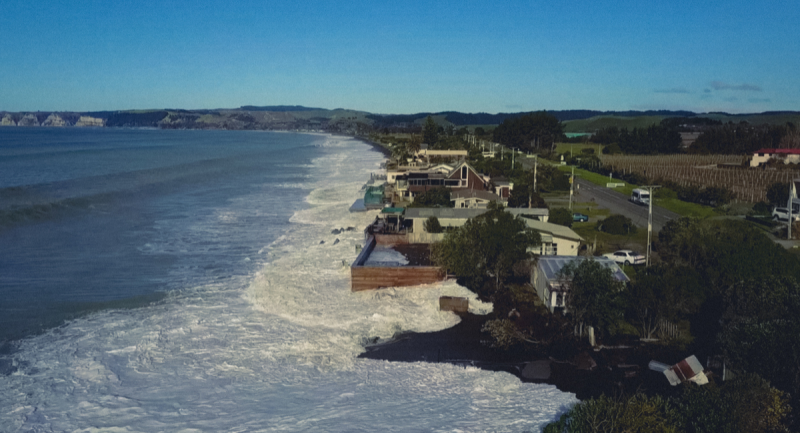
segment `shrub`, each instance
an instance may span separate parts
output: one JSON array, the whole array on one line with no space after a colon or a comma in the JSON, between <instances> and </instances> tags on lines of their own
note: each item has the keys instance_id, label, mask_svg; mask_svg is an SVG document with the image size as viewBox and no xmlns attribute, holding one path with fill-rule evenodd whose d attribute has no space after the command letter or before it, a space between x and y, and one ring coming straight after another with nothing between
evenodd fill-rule
<instances>
[{"instance_id":1,"label":"shrub","mask_svg":"<svg viewBox=\"0 0 800 433\"><path fill-rule=\"evenodd\" d=\"M602 153L605 154L617 154L622 153L622 151L620 147L617 143L613 143L606 146L602 149Z\"/></svg>"},{"instance_id":2,"label":"shrub","mask_svg":"<svg viewBox=\"0 0 800 433\"><path fill-rule=\"evenodd\" d=\"M603 220L597 223L597 230L607 233L617 235L622 235L635 234L637 230L636 226L632 223L631 219L619 214L615 214L610 216Z\"/></svg>"},{"instance_id":3,"label":"shrub","mask_svg":"<svg viewBox=\"0 0 800 433\"><path fill-rule=\"evenodd\" d=\"M754 215L769 215L770 213L770 203L768 202L763 201L755 203L752 210Z\"/></svg>"},{"instance_id":4,"label":"shrub","mask_svg":"<svg viewBox=\"0 0 800 433\"><path fill-rule=\"evenodd\" d=\"M437 187L424 192L415 197L414 202L408 207L453 207L454 203L450 201L450 190L444 187Z\"/></svg>"},{"instance_id":5,"label":"shrub","mask_svg":"<svg viewBox=\"0 0 800 433\"><path fill-rule=\"evenodd\" d=\"M550 211L548 222L568 227L572 227L573 220L572 213L568 209L564 208L555 208Z\"/></svg>"},{"instance_id":6,"label":"shrub","mask_svg":"<svg viewBox=\"0 0 800 433\"><path fill-rule=\"evenodd\" d=\"M768 187L766 196L769 203L781 207L785 207L788 201L790 187L789 183L783 182L774 182Z\"/></svg>"}]
</instances>

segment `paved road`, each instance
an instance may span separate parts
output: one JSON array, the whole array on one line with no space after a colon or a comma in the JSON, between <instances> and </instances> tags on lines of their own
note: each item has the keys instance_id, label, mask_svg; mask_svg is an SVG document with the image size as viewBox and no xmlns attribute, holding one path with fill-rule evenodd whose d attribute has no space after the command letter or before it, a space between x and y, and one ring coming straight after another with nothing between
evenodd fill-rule
<instances>
[{"instance_id":1,"label":"paved road","mask_svg":"<svg viewBox=\"0 0 800 433\"><path fill-rule=\"evenodd\" d=\"M634 204L628 200L629 197L619 192L612 189L596 185L584 179L576 178L578 189L578 194L575 198L576 201L593 201L599 205L610 210L612 214L621 214L631 218L632 222L639 227L646 228L648 219L648 207ZM653 207L653 228L654 232L659 231L667 221L678 218L680 215L655 205Z\"/></svg>"}]
</instances>

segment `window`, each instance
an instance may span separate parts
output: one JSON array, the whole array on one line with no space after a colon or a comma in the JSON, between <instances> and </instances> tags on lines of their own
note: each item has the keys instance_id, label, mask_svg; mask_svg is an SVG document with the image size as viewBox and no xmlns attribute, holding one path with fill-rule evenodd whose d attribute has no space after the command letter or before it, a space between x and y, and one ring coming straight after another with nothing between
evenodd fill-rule
<instances>
[{"instance_id":1,"label":"window","mask_svg":"<svg viewBox=\"0 0 800 433\"><path fill-rule=\"evenodd\" d=\"M462 179L466 179L467 177L467 167L463 165L461 173L461 177Z\"/></svg>"}]
</instances>

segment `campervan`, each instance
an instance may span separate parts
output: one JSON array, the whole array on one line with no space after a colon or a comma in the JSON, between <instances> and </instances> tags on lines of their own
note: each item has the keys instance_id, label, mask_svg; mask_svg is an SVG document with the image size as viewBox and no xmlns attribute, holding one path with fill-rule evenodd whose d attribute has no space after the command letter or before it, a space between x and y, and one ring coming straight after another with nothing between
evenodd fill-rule
<instances>
[{"instance_id":1,"label":"campervan","mask_svg":"<svg viewBox=\"0 0 800 433\"><path fill-rule=\"evenodd\" d=\"M648 205L650 201L650 195L649 191L642 189L633 189L631 196L630 201L636 204L643 205Z\"/></svg>"}]
</instances>

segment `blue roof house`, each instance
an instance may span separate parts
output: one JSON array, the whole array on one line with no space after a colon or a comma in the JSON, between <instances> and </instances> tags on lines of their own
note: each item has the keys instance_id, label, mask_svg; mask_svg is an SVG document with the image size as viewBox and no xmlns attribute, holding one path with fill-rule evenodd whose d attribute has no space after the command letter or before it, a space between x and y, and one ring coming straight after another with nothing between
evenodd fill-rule
<instances>
[{"instance_id":1,"label":"blue roof house","mask_svg":"<svg viewBox=\"0 0 800 433\"><path fill-rule=\"evenodd\" d=\"M552 312L559 310L566 313L568 307L566 304L566 296L569 289L569 285L559 278L560 271L568 264L576 261L589 260L594 260L605 267L611 269L612 274L617 281L628 283L630 280L618 265L612 260L606 257L566 256L543 256L538 257L538 261L532 272L531 279L531 283L535 288L539 297L547 308Z\"/></svg>"}]
</instances>

